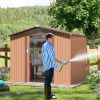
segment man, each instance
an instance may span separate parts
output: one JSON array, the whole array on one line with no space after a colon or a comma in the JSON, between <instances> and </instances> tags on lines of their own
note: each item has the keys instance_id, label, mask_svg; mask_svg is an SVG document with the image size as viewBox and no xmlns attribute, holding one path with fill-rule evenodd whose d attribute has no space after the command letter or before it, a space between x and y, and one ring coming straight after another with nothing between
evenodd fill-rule
<instances>
[{"instance_id":1,"label":"man","mask_svg":"<svg viewBox=\"0 0 100 100\"><path fill-rule=\"evenodd\" d=\"M54 72L55 71L53 70L58 68L58 63L61 64L62 62L57 59L55 54L53 45L54 39L54 35L51 33L50 33L46 35L46 39L47 41L43 44L42 49L42 55L43 65L45 72L45 83L44 87L45 93L45 98L48 99L53 99L54 98L52 94L51 93L51 84Z\"/></svg>"}]
</instances>

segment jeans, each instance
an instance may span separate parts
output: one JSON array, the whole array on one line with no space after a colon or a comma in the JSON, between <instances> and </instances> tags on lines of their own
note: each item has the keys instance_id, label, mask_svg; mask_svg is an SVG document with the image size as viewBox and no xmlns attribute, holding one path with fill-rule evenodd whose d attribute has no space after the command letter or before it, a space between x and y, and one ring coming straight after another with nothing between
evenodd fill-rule
<instances>
[{"instance_id":1,"label":"jeans","mask_svg":"<svg viewBox=\"0 0 100 100\"><path fill-rule=\"evenodd\" d=\"M50 68L49 70L45 71L45 86L50 86L51 88L51 83L53 78L54 72L54 68Z\"/></svg>"}]
</instances>

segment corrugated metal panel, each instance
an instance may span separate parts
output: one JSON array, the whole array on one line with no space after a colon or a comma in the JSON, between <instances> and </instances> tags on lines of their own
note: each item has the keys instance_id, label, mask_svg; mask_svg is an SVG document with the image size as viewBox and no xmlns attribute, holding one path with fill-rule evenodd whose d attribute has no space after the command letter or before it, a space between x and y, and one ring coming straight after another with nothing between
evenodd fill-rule
<instances>
[{"instance_id":1,"label":"corrugated metal panel","mask_svg":"<svg viewBox=\"0 0 100 100\"><path fill-rule=\"evenodd\" d=\"M58 36L55 36L54 41L54 46L57 57L59 60L66 60L70 59L70 39ZM70 84L70 63L66 65L65 65L62 70L63 71L59 72L55 70L54 77L54 83L57 84Z\"/></svg>"},{"instance_id":2,"label":"corrugated metal panel","mask_svg":"<svg viewBox=\"0 0 100 100\"><path fill-rule=\"evenodd\" d=\"M86 76L86 65L87 61L85 60L81 60L83 61L76 61L71 63L71 84L82 82L85 80ZM79 37L71 36L71 58L75 57L75 56L87 54L87 52L86 45L87 47L86 42L86 38L84 37Z\"/></svg>"},{"instance_id":3,"label":"corrugated metal panel","mask_svg":"<svg viewBox=\"0 0 100 100\"><path fill-rule=\"evenodd\" d=\"M26 72L27 68L26 70L27 66L27 65L26 61L27 63L26 58L26 37L21 37L23 38L11 39L11 66L10 71L11 69L11 75L10 73L11 77L11 81L16 82L26 82L27 77L25 76L27 75Z\"/></svg>"}]
</instances>

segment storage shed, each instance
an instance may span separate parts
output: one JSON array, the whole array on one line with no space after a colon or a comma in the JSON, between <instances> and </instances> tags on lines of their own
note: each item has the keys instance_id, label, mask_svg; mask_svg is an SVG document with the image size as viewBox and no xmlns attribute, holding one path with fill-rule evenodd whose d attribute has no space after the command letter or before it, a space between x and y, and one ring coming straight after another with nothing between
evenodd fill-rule
<instances>
[{"instance_id":1,"label":"storage shed","mask_svg":"<svg viewBox=\"0 0 100 100\"><path fill-rule=\"evenodd\" d=\"M44 73L41 56L41 50L42 44L46 41L45 37L47 33L51 33L54 34L54 47L56 55L59 60L69 60L76 56L77 55L82 54L87 52L86 47L86 37L81 35L76 34L71 32L61 31L63 30L54 29L43 27L34 27L11 35L10 37L11 39L11 62L10 73L10 77L12 82L44 82ZM61 72L59 72L56 70L55 69L53 83L56 84L62 84L67 85L79 83L84 81L86 77L86 60L83 61L71 62L64 66Z\"/></svg>"}]
</instances>

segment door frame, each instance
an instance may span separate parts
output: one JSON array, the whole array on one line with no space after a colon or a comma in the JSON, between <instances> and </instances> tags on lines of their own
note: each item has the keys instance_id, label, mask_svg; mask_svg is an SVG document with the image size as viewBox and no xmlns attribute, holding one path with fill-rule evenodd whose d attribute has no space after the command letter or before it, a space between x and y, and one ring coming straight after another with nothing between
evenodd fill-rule
<instances>
[{"instance_id":1,"label":"door frame","mask_svg":"<svg viewBox=\"0 0 100 100\"><path fill-rule=\"evenodd\" d=\"M26 36L26 79L28 83L29 81L30 83L31 79L30 66L30 36Z\"/></svg>"}]
</instances>

